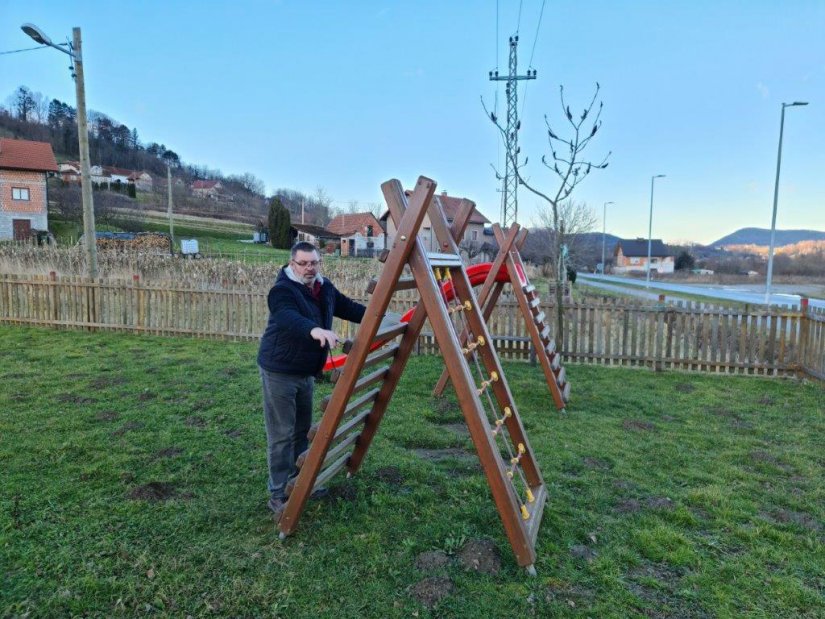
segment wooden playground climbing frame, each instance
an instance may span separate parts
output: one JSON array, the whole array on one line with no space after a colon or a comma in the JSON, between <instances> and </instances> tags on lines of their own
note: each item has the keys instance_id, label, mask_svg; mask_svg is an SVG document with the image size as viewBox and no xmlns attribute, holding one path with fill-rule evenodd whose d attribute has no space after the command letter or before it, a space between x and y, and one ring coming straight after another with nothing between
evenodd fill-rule
<instances>
[{"instance_id":1,"label":"wooden playground climbing frame","mask_svg":"<svg viewBox=\"0 0 825 619\"><path fill-rule=\"evenodd\" d=\"M545 376L548 387L557 409L564 411L570 396L570 385L566 378L566 372L561 363L561 355L546 323L546 317L540 306L541 301L536 288L528 280L520 252L528 232L515 223L504 233L498 224L493 224L493 231L500 249L478 296L485 322L489 320L506 282L496 279L500 269L504 266L508 273L509 281L523 317L534 348L536 357L539 361ZM445 368L432 393L437 396L442 395L448 383L449 377ZM461 333L462 345L466 340L466 333Z\"/></svg>"},{"instance_id":2,"label":"wooden playground climbing frame","mask_svg":"<svg viewBox=\"0 0 825 619\"><path fill-rule=\"evenodd\" d=\"M475 205L464 200L451 229L437 201L433 201L436 183L421 176L408 199L398 181L386 181L381 187L397 230L392 249L386 255L381 275L372 287L372 296L345 363L337 374L332 394L323 402L324 416L310 432L311 442L308 451L297 458L300 470L278 524L282 539L295 530L310 493L343 469L353 475L361 465L386 410L425 321L429 320L448 371L506 534L519 564L534 574L535 546L547 491L489 333L478 301L463 265L456 242L461 236ZM414 287L420 293L420 301L409 322L381 326L393 292ZM416 234L427 213L441 252L427 254ZM444 294L443 284L452 285L452 298ZM409 266L413 278L401 278L405 266ZM469 334L464 345L459 340L459 333Z\"/></svg>"}]
</instances>

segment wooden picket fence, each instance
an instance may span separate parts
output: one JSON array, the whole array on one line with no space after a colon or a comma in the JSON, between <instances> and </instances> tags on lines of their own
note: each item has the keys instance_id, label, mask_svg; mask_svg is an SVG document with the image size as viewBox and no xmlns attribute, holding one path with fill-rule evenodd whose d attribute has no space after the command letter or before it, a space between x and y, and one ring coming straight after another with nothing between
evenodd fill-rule
<instances>
[{"instance_id":1,"label":"wooden picket fence","mask_svg":"<svg viewBox=\"0 0 825 619\"><path fill-rule=\"evenodd\" d=\"M673 369L704 372L780 376L804 374L825 381L825 312L805 306L802 310L754 306L737 309L690 302L645 305L633 300L603 299L565 305L566 328L561 348L566 362L649 367L655 370ZM258 340L267 321L267 290L218 288L208 289L184 282L146 285L136 277L131 281L74 277L0 275L0 323L38 325L70 329L103 330L237 340ZM500 356L506 359L531 359L531 343L515 299L503 295L491 317L489 327ZM418 299L414 290L395 294L390 310L401 313L413 306ZM433 335L426 327L418 341L418 353L438 353ZM352 337L354 327L348 323L336 323L335 328L345 337ZM555 307L548 302L542 306L548 317L555 317ZM350 296L366 302L364 292L354 291ZM556 321L547 319L552 329Z\"/></svg>"}]
</instances>

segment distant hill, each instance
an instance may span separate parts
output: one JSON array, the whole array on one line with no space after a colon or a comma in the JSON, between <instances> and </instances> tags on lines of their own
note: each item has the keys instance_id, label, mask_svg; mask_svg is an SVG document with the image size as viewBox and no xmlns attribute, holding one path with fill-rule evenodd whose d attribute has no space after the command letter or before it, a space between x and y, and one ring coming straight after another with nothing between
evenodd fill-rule
<instances>
[{"instance_id":1,"label":"distant hill","mask_svg":"<svg viewBox=\"0 0 825 619\"><path fill-rule=\"evenodd\" d=\"M752 245L769 247L770 243L770 229L754 228L742 228L710 244L711 247L717 247L733 245ZM775 243L777 247L795 244L804 241L814 241L825 240L825 232L810 230L776 230Z\"/></svg>"}]
</instances>

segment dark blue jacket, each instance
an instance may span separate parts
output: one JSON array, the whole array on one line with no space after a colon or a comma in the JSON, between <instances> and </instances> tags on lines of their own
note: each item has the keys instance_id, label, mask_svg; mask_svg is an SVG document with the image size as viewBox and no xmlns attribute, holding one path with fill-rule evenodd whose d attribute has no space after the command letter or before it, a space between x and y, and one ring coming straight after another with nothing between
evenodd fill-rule
<instances>
[{"instance_id":1,"label":"dark blue jacket","mask_svg":"<svg viewBox=\"0 0 825 619\"><path fill-rule=\"evenodd\" d=\"M361 322L366 308L339 292L328 279L324 278L320 293L320 303L313 299L307 286L290 280L283 267L268 295L269 320L261 341L257 361L259 366L270 372L309 376L318 374L322 369L327 357L327 350L310 336L310 331L315 328L331 329L333 316L357 323Z\"/></svg>"}]
</instances>

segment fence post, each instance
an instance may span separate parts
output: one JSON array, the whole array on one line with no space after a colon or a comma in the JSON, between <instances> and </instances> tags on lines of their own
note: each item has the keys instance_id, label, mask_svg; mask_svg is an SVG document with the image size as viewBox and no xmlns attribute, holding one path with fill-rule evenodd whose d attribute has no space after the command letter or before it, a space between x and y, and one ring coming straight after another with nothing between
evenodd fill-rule
<instances>
[{"instance_id":1,"label":"fence post","mask_svg":"<svg viewBox=\"0 0 825 619\"><path fill-rule=\"evenodd\" d=\"M134 290L133 301L137 307L133 307L133 314L136 324L134 324L132 328L139 331L139 329L143 323L143 318L142 313L143 309L142 296L142 292L140 289L140 276L137 274L133 274L132 281L133 279L133 288Z\"/></svg>"},{"instance_id":2,"label":"fence post","mask_svg":"<svg viewBox=\"0 0 825 619\"><path fill-rule=\"evenodd\" d=\"M798 364L802 374L810 374L807 370L807 344L809 333L809 321L808 314L809 298L802 297L800 300L800 324L798 354Z\"/></svg>"}]
</instances>

